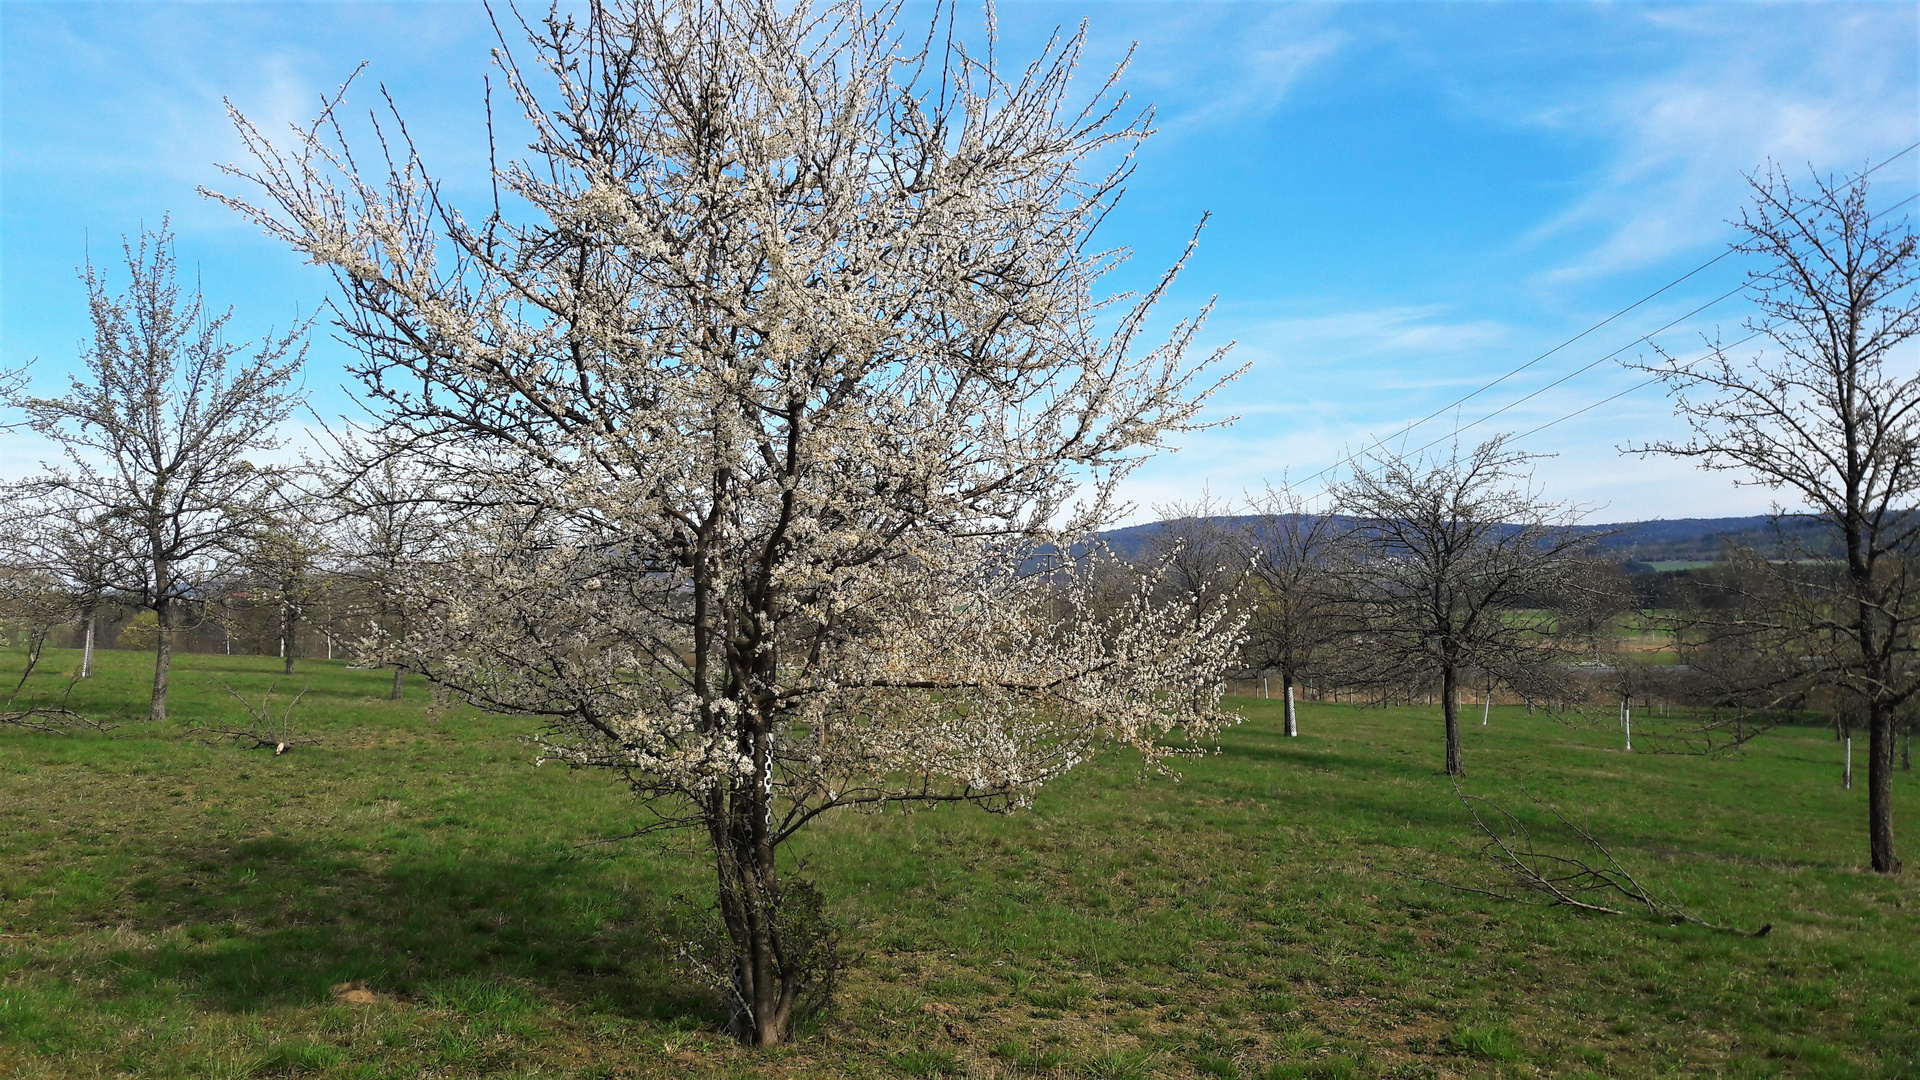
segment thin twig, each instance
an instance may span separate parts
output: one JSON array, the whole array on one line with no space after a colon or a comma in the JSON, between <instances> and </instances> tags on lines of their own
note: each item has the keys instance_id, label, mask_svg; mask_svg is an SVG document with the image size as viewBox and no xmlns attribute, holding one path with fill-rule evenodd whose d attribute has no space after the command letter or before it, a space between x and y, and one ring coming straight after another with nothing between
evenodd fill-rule
<instances>
[{"instance_id":1,"label":"thin twig","mask_svg":"<svg viewBox=\"0 0 1920 1080\"><path fill-rule=\"evenodd\" d=\"M1529 798L1568 829L1604 861L1598 865L1576 857L1538 849L1527 826L1513 813L1483 797L1465 793L1456 779L1453 790L1484 839L1480 854L1505 872L1512 883L1507 889L1477 887L1421 875L1401 875L1458 891L1526 904L1529 896L1544 896L1544 906L1565 906L1604 914L1626 915L1630 911L1595 901L1608 896L1618 896L1645 910L1652 917L1673 923L1691 923L1712 930L1762 937L1771 932L1771 923L1753 931L1711 923L1643 884L1593 833L1553 806L1530 794ZM1488 822L1496 814L1510 825L1504 832Z\"/></svg>"},{"instance_id":2,"label":"thin twig","mask_svg":"<svg viewBox=\"0 0 1920 1080\"><path fill-rule=\"evenodd\" d=\"M247 728L235 728L202 724L192 724L190 734L230 738L247 745L248 749L273 748L276 756L299 746L315 745L320 741L317 737L298 734L293 721L293 712L311 687L310 681L285 707L278 722L273 719L271 701L277 681L269 685L258 707L221 680L214 678L212 682L221 687L247 711L253 722Z\"/></svg>"}]
</instances>

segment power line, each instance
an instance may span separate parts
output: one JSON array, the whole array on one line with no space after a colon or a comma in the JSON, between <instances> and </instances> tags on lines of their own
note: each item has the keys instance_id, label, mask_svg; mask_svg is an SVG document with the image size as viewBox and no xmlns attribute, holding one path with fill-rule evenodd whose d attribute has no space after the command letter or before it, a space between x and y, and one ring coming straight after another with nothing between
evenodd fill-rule
<instances>
[{"instance_id":1,"label":"power line","mask_svg":"<svg viewBox=\"0 0 1920 1080\"><path fill-rule=\"evenodd\" d=\"M1662 373L1608 397L1512 437L1512 441L1516 441L1583 414L1634 392L1645 387L1669 378L1671 373ZM1762 335L1764 331L1756 331L1739 341L1719 347L1721 351L1738 347Z\"/></svg>"},{"instance_id":2,"label":"power line","mask_svg":"<svg viewBox=\"0 0 1920 1080\"><path fill-rule=\"evenodd\" d=\"M1541 425L1512 437L1516 441L1583 414L1634 392L1645 387L1664 380L1670 377L1671 373L1664 373L1655 376L1636 385ZM1534 396L1589 369L1625 350L1629 345L1607 356L1593 362L1553 383L1541 388L1528 396L1520 399L1512 404L1485 416L1461 429L1465 430L1485 421L1500 413L1520 404ZM1731 292L1715 300L1678 319L1662 328L1642 337L1639 341L1646 341L1655 334L1659 333L1703 310L1727 298ZM1716 347L1716 351L1723 352L1728 349L1736 348L1765 334L1766 330L1756 330L1746 337L1727 345ZM1920 199L1920 191L1881 211L1881 214L1890 214L1916 199ZM1420 448L1420 450L1425 450L1443 440L1436 440ZM1900 152L1903 154L1915 148L1920 146L1920 142ZM1895 158L1890 158L1881 165L1891 162ZM1737 287L1733 292L1738 292Z\"/></svg>"},{"instance_id":3,"label":"power line","mask_svg":"<svg viewBox=\"0 0 1920 1080\"><path fill-rule=\"evenodd\" d=\"M1634 346L1651 340L1656 335L1662 333L1731 297L1741 291L1744 285L1733 289L1656 329L1606 354L1512 402L1456 430L1450 435L1431 441L1412 452L1418 454L1444 441L1508 411L1616 357Z\"/></svg>"},{"instance_id":4,"label":"power line","mask_svg":"<svg viewBox=\"0 0 1920 1080\"><path fill-rule=\"evenodd\" d=\"M1736 249L1729 248L1617 312L1478 388L1396 431L1304 478L1302 484L1323 476L1394 439L1404 435L1528 369L1641 306L1733 254ZM1510 409L1616 356L1627 349L1726 299L1741 290L1738 286L1726 294L1598 359L1512 403L1484 416L1447 436L1424 445L1419 450L1427 449ZM1920 147L1918 140L1869 168L1860 176L1868 176ZM1566 420L1632 392L1627 390L1525 433L1530 434ZM1880 212L1891 213L1920 197L1920 191ZM1631 389L1638 389L1651 383L1643 383ZM1735 345L1751 340L1755 334Z\"/></svg>"},{"instance_id":5,"label":"power line","mask_svg":"<svg viewBox=\"0 0 1920 1080\"><path fill-rule=\"evenodd\" d=\"M1330 472L1364 454L1402 436L1528 369L1627 314L1731 255L1734 249L1729 249L1598 322L1462 397L1452 401L1424 417L1374 442L1363 450L1353 453L1305 478L1302 483L1309 482Z\"/></svg>"},{"instance_id":6,"label":"power line","mask_svg":"<svg viewBox=\"0 0 1920 1080\"><path fill-rule=\"evenodd\" d=\"M1916 142L1871 167L1861 174L1863 178L1898 159L1917 148L1920 148L1920 142Z\"/></svg>"}]
</instances>

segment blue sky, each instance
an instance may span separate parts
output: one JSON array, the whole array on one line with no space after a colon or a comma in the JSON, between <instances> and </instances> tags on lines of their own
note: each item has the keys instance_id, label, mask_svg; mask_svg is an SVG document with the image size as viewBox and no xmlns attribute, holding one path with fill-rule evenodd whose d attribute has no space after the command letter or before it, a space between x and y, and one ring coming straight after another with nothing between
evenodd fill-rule
<instances>
[{"instance_id":1,"label":"blue sky","mask_svg":"<svg viewBox=\"0 0 1920 1080\"><path fill-rule=\"evenodd\" d=\"M1771 159L1795 170L1854 170L1920 140L1920 7L1910 4L1012 3L1000 6L1004 57L1028 56L1056 26L1089 22L1091 70L1106 67L1139 42L1125 86L1158 109L1158 129L1105 239L1134 249L1133 282L1174 258L1204 211L1213 219L1169 313L1219 297L1207 344L1234 340L1250 371L1218 397L1211 416L1238 415L1233 426L1197 434L1138 473L1126 489L1140 510L1210 488L1227 498L1271 480L1306 477L1547 350L1725 249L1749 171ZM54 389L88 331L77 265L111 258L119 236L172 213L182 265L197 271L210 300L237 307L236 332L254 335L316 310L327 280L194 191L223 183L213 165L238 156L222 97L272 129L302 119L363 60L369 71L352 100L370 107L377 82L391 90L437 173L470 197L484 188L481 88L493 35L477 3L36 3L6 0L0 25L0 364L37 357L40 385ZM1621 456L1618 445L1679 433L1660 390L1650 387L1527 438L1547 495L1592 506L1596 521L1765 511L1774 497L1680 463ZM1743 267L1731 258L1407 436L1407 449L1447 435L1733 288ZM1641 378L1609 361L1464 434L1531 429L1629 388ZM340 346L319 335L307 381L324 413L349 409ZM1679 324L1656 339L1682 353L1746 314L1737 297ZM1877 201L1889 206L1920 190L1920 150L1876 173ZM45 448L20 434L0 436L0 476L28 472Z\"/></svg>"}]
</instances>

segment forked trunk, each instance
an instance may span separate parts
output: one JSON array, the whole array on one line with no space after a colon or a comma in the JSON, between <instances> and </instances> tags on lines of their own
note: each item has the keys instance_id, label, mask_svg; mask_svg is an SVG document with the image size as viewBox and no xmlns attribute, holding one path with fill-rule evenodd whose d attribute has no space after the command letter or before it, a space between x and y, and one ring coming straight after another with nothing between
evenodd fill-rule
<instances>
[{"instance_id":1,"label":"forked trunk","mask_svg":"<svg viewBox=\"0 0 1920 1080\"><path fill-rule=\"evenodd\" d=\"M1446 738L1445 771L1450 776L1464 776L1464 769L1459 726L1457 671L1452 665L1445 665L1442 669L1442 699Z\"/></svg>"},{"instance_id":2,"label":"forked trunk","mask_svg":"<svg viewBox=\"0 0 1920 1080\"><path fill-rule=\"evenodd\" d=\"M709 805L709 828L715 847L721 913L732 948L733 1015L728 1026L737 1039L749 1046L771 1046L787 1041L799 984L784 962L792 951L782 932L780 884L772 846L765 835L769 797L755 778L734 783L730 792L715 795Z\"/></svg>"}]
</instances>

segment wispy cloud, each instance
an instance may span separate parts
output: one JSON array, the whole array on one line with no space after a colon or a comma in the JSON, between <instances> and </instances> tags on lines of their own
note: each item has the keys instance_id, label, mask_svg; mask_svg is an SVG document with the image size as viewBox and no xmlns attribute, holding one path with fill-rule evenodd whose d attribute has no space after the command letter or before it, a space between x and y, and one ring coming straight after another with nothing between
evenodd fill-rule
<instances>
[{"instance_id":1,"label":"wispy cloud","mask_svg":"<svg viewBox=\"0 0 1920 1080\"><path fill-rule=\"evenodd\" d=\"M1257 122L1282 105L1305 77L1328 63L1350 39L1346 32L1333 26L1336 9L1314 5L1194 4L1169 8L1157 5L1106 10L1098 27L1102 46L1109 51L1132 41L1142 44L1128 76L1131 93L1156 105L1156 125L1164 143L1232 124Z\"/></svg>"},{"instance_id":2,"label":"wispy cloud","mask_svg":"<svg viewBox=\"0 0 1920 1080\"><path fill-rule=\"evenodd\" d=\"M381 80L407 81L428 58L401 46L430 49L443 37L473 36L485 19L467 5L426 5L398 8L359 4L312 11L319 19L336 10L340 17L320 23L305 41L285 35L280 5L235 5L217 19L194 17L199 5L115 5L94 8L15 6L8 12L8 98L36 103L31 117L10 109L6 142L8 173L23 180L80 176L103 188L116 186L140 201L164 191L178 222L209 229L246 227L226 211L202 205L191 193L198 184L219 184L218 165L236 160L242 148L225 111L229 99L271 138L284 138L291 125L305 125L354 68L328 38L346 37L380 44L368 57L375 63L354 98L357 111L375 105ZM484 161L484 140L476 123L455 134L444 121L450 106L478 115L479 82L450 86L444 77L426 95L406 86L396 96L411 107L420 131L441 156ZM45 61L20 56L20 41L37 40ZM62 85L86 85L86 94L62 93ZM112 34L102 33L103 20L113 20ZM475 51L484 64L484 41Z\"/></svg>"},{"instance_id":3,"label":"wispy cloud","mask_svg":"<svg viewBox=\"0 0 1920 1080\"><path fill-rule=\"evenodd\" d=\"M1771 160L1797 172L1807 167L1845 172L1899 149L1920 136L1920 115L1915 102L1916 35L1920 11L1908 4L1858 8L1839 18L1810 19L1790 8L1758 10L1744 6L1646 10L1638 16L1677 46L1665 68L1600 85L1591 98L1564 100L1534 113L1540 124L1596 137L1614 148L1587 191L1532 232L1526 242L1573 242L1578 253L1544 275L1549 282L1578 279L1649 266L1679 252L1710 246L1727 237L1726 221L1746 197L1741 176ZM1779 19L1797 24L1784 34Z\"/></svg>"},{"instance_id":4,"label":"wispy cloud","mask_svg":"<svg viewBox=\"0 0 1920 1080\"><path fill-rule=\"evenodd\" d=\"M1225 315L1219 322L1249 348L1286 356L1290 361L1310 363L1322 358L1343 361L1364 357L1433 356L1471 352L1505 345L1511 338L1511 329L1498 321L1482 318L1461 318L1451 309L1441 305L1411 305L1265 317Z\"/></svg>"}]
</instances>

